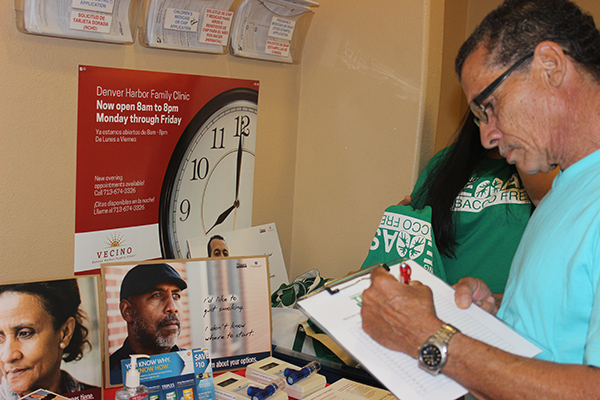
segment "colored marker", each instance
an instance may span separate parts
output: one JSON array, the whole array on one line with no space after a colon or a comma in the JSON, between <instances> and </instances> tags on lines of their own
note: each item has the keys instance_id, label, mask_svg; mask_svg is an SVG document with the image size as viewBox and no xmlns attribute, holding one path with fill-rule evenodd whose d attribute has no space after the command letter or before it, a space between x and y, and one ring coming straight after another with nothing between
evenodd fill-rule
<instances>
[{"instance_id":1,"label":"colored marker","mask_svg":"<svg viewBox=\"0 0 600 400\"><path fill-rule=\"evenodd\" d=\"M405 263L402 263L400 267L400 279L401 283L408 284L410 281L411 274L411 270L410 266Z\"/></svg>"}]
</instances>

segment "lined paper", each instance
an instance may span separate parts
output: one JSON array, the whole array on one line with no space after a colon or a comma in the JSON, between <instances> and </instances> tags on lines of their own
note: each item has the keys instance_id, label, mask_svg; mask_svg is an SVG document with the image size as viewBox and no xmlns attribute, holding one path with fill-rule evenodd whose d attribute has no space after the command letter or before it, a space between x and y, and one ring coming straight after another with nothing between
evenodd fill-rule
<instances>
[{"instance_id":1,"label":"lined paper","mask_svg":"<svg viewBox=\"0 0 600 400\"><path fill-rule=\"evenodd\" d=\"M348 283L337 293L332 295L325 290L304 298L297 303L300 308L391 392L401 400L450 400L455 399L467 393L466 389L451 379L442 374L433 376L419 368L417 360L405 354L388 349L376 342L362 330L362 320L360 314L360 306L357 300L370 285L370 280L362 276ZM465 310L458 309L454 301L454 289L413 261L409 260L412 271L412 279L417 280L430 287L434 294L434 304L439 318L453 325L467 335L511 353L531 358L542 351L515 332L494 316L474 305ZM399 276L399 264L391 266L390 271L394 276Z\"/></svg>"}]
</instances>

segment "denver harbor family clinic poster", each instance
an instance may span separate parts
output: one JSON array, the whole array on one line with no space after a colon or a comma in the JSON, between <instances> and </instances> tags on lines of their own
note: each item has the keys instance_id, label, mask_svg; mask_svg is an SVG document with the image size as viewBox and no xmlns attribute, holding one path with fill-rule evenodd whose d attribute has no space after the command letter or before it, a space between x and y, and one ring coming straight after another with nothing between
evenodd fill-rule
<instances>
[{"instance_id":1,"label":"denver harbor family clinic poster","mask_svg":"<svg viewBox=\"0 0 600 400\"><path fill-rule=\"evenodd\" d=\"M258 81L88 66L79 66L76 193L75 272L99 269L101 263L162 258L159 234L159 202L166 171L175 147L187 126L203 106L218 95L235 88L258 89ZM205 235L200 228L198 236Z\"/></svg>"}]
</instances>

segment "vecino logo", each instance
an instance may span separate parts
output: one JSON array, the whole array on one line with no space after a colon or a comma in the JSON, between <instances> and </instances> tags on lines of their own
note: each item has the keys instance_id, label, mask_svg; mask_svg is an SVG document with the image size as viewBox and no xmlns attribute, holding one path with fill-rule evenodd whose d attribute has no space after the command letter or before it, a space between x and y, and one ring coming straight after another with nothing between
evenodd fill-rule
<instances>
[{"instance_id":1,"label":"vecino logo","mask_svg":"<svg viewBox=\"0 0 600 400\"><path fill-rule=\"evenodd\" d=\"M130 246L125 246L126 241L123 235L119 232L115 232L106 238L105 244L107 245L105 250L97 251L96 254L99 259L106 259L118 257L123 257L131 255L133 252L133 248Z\"/></svg>"}]
</instances>

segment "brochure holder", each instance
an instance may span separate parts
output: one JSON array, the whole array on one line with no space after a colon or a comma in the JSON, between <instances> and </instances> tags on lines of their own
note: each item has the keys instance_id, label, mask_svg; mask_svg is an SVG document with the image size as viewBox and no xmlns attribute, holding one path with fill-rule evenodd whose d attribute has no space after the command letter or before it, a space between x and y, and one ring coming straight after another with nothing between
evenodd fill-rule
<instances>
[{"instance_id":1,"label":"brochure holder","mask_svg":"<svg viewBox=\"0 0 600 400\"><path fill-rule=\"evenodd\" d=\"M24 33L84 40L124 44L132 44L135 39L135 30L142 0L97 0L93 2L82 0L15 0L16 21L18 30Z\"/></svg>"},{"instance_id":2,"label":"brochure holder","mask_svg":"<svg viewBox=\"0 0 600 400\"><path fill-rule=\"evenodd\" d=\"M230 49L232 54L236 56L264 60L296 64L300 62L302 51L309 27L314 13L308 6L319 5L312 1L301 1L293 2L282 0L243 0L237 10L231 34Z\"/></svg>"},{"instance_id":3,"label":"brochure holder","mask_svg":"<svg viewBox=\"0 0 600 400\"><path fill-rule=\"evenodd\" d=\"M232 5L235 0L143 0L143 4L139 24L139 43L146 47L218 54L226 54L231 23L233 19Z\"/></svg>"}]
</instances>

